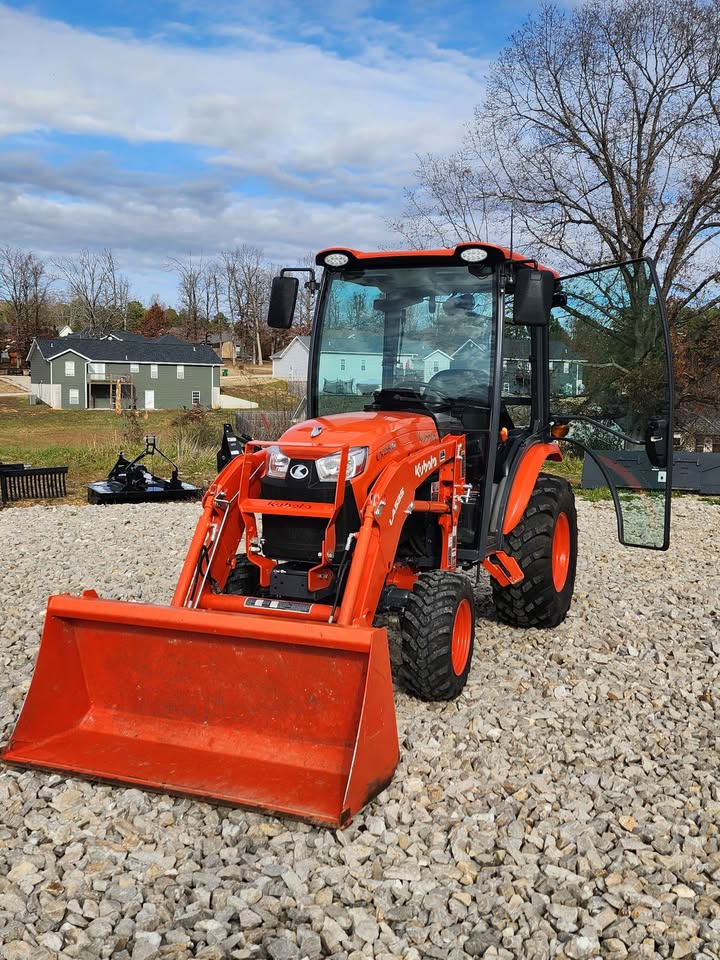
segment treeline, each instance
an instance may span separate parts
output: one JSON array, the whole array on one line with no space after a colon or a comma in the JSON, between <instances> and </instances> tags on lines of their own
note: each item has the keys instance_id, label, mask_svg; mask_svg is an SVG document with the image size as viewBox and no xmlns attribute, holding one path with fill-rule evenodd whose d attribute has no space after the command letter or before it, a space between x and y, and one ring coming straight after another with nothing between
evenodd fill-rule
<instances>
[{"instance_id":1,"label":"treeline","mask_svg":"<svg viewBox=\"0 0 720 960\"><path fill-rule=\"evenodd\" d=\"M295 335L308 333L312 322L313 296L301 283L295 326L291 332L268 330L265 321L271 281L277 270L258 248L247 245L221 253L215 259L171 259L167 266L177 277L178 299L176 306L164 305L156 295L147 304L133 297L128 278L119 271L111 248L99 252L84 250L74 257L46 261L33 252L10 246L0 247L0 338L13 343L19 357L26 356L34 337L53 336L65 325L100 336L111 329L127 329L152 337L172 333L196 343L206 342L213 334L234 342L249 361L259 363Z\"/></svg>"}]
</instances>

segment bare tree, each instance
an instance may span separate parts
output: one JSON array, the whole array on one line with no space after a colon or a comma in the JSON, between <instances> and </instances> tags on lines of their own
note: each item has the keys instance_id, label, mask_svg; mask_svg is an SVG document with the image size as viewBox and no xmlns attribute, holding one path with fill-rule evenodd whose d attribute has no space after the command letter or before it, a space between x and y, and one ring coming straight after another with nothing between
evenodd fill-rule
<instances>
[{"instance_id":1,"label":"bare tree","mask_svg":"<svg viewBox=\"0 0 720 960\"><path fill-rule=\"evenodd\" d=\"M316 294L310 282L310 275L306 273L299 273L299 289L292 334L301 336L310 334L312 329L316 299ZM318 273L318 268L315 263L315 254L308 254L301 260L302 266L314 269Z\"/></svg>"},{"instance_id":2,"label":"bare tree","mask_svg":"<svg viewBox=\"0 0 720 960\"><path fill-rule=\"evenodd\" d=\"M221 291L223 286L221 274L222 266L217 262L214 261L207 264L204 269L201 278L201 284L204 306L204 312L208 322L213 321L221 313L220 304L222 294Z\"/></svg>"},{"instance_id":3,"label":"bare tree","mask_svg":"<svg viewBox=\"0 0 720 960\"><path fill-rule=\"evenodd\" d=\"M222 253L222 260L224 267L230 317L255 364L262 364L263 354L261 337L266 306L268 301L271 276L269 267L260 249L247 245Z\"/></svg>"},{"instance_id":4,"label":"bare tree","mask_svg":"<svg viewBox=\"0 0 720 960\"><path fill-rule=\"evenodd\" d=\"M73 301L76 309L76 319L93 334L101 335L114 328L126 328L129 293L128 279L118 273L111 248L106 248L100 252L82 250L77 258L66 258L55 263L67 285L68 294Z\"/></svg>"},{"instance_id":5,"label":"bare tree","mask_svg":"<svg viewBox=\"0 0 720 960\"><path fill-rule=\"evenodd\" d=\"M198 342L206 317L202 310L204 269L202 259L194 261L191 255L186 262L173 257L169 262L171 267L178 275L181 309L186 318L186 329L187 335L191 341Z\"/></svg>"},{"instance_id":6,"label":"bare tree","mask_svg":"<svg viewBox=\"0 0 720 960\"><path fill-rule=\"evenodd\" d=\"M670 297L678 318L700 302L704 309L719 301L720 164L720 0L591 0L571 10L546 6L516 33L491 69L486 100L477 110L461 149L450 158L423 158L419 170L419 187L408 195L407 218L398 225L408 239L424 236L452 242L484 236L484 226L512 206L522 240L535 253L552 252L563 265L592 266L608 258L622 260L650 254L658 261L664 295Z\"/></svg>"},{"instance_id":7,"label":"bare tree","mask_svg":"<svg viewBox=\"0 0 720 960\"><path fill-rule=\"evenodd\" d=\"M10 304L12 322L14 329L14 335L20 356L26 356L34 337L42 335L48 324L49 289L54 279L47 271L46 265L32 253L17 248L5 247L0 250L0 296Z\"/></svg>"},{"instance_id":8,"label":"bare tree","mask_svg":"<svg viewBox=\"0 0 720 960\"><path fill-rule=\"evenodd\" d=\"M401 233L413 248L421 249L436 246L449 246L461 240L484 240L497 243L497 237L490 232L493 225L495 229L507 206L501 197L493 194L477 169L477 158L466 144L460 150L448 157L423 156L419 158L419 165L415 173L419 186L406 191L406 206L403 219L391 222L391 227Z\"/></svg>"}]
</instances>

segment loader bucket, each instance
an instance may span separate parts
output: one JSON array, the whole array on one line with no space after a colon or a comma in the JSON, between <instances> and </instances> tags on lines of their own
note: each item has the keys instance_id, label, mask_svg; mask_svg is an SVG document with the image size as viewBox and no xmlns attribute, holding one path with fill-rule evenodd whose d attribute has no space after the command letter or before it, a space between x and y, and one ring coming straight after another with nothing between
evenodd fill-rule
<instances>
[{"instance_id":1,"label":"loader bucket","mask_svg":"<svg viewBox=\"0 0 720 960\"><path fill-rule=\"evenodd\" d=\"M398 761L398 746L386 630L294 620L276 616L167 607L61 595L50 598L36 667L26 701L2 759L9 764L67 771L83 776L284 814L338 827L346 825L354 813L389 783Z\"/></svg>"}]
</instances>

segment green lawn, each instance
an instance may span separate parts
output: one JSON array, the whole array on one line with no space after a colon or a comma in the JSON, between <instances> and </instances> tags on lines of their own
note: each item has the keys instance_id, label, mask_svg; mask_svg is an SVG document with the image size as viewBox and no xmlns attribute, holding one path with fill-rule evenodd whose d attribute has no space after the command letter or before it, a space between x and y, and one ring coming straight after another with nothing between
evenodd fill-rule
<instances>
[{"instance_id":1,"label":"green lawn","mask_svg":"<svg viewBox=\"0 0 720 960\"><path fill-rule=\"evenodd\" d=\"M295 410L302 398L289 392L287 381L268 377L256 376L249 379L249 382L222 378L221 383L221 391L226 394L257 403L260 410Z\"/></svg>"},{"instance_id":2,"label":"green lawn","mask_svg":"<svg viewBox=\"0 0 720 960\"><path fill-rule=\"evenodd\" d=\"M104 478L114 463L121 447L130 460L142 451L144 434L156 434L159 449L177 463L181 478L191 482L207 484L216 476L216 453L221 443L223 422L233 421L233 411L203 411L189 423L180 424L173 422L184 416L182 411L159 411L143 412L137 418L108 411L53 410L44 405L30 405L26 397L1 397L0 402L0 461L29 463L35 466L68 466L68 492L72 498L86 499L85 484ZM158 457L157 474L168 476L169 466Z\"/></svg>"}]
</instances>

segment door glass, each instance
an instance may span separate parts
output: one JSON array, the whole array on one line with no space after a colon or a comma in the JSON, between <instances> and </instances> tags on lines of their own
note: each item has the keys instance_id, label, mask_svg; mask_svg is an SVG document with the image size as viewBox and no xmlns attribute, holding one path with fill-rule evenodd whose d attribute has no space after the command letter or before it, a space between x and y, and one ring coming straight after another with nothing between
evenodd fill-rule
<instances>
[{"instance_id":1,"label":"door glass","mask_svg":"<svg viewBox=\"0 0 720 960\"><path fill-rule=\"evenodd\" d=\"M630 545L665 550L669 541L672 448L672 398L666 321L659 296L654 269L649 261L639 260L564 278L561 286L568 303L553 309L550 330L550 387L552 416L572 418L568 439L575 439L591 452L594 463L584 463L585 481L610 488L617 510L620 542Z\"/></svg>"}]
</instances>

